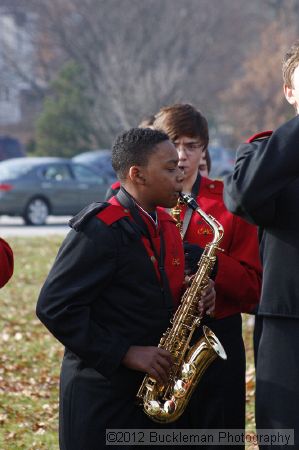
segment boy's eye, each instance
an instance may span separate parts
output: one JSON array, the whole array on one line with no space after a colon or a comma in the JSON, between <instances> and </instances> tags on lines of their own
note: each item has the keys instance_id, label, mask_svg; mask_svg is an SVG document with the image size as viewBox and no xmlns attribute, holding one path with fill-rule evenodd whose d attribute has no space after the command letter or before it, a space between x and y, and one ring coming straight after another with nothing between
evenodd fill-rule
<instances>
[{"instance_id":1,"label":"boy's eye","mask_svg":"<svg viewBox=\"0 0 299 450\"><path fill-rule=\"evenodd\" d=\"M195 150L199 149L203 147L203 144L199 142L183 143L182 144L178 142L173 142L173 143L177 150L178 149L181 147L183 147L188 153L188 151L191 152Z\"/></svg>"}]
</instances>

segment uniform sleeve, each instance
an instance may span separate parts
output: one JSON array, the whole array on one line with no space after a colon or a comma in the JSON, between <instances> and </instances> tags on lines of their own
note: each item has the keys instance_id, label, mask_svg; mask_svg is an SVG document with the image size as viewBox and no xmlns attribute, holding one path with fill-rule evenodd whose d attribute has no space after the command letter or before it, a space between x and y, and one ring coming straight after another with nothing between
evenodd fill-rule
<instances>
[{"instance_id":1,"label":"uniform sleeve","mask_svg":"<svg viewBox=\"0 0 299 450\"><path fill-rule=\"evenodd\" d=\"M101 301L101 293L104 289L108 289L116 268L116 245L110 228L94 217L80 232L70 231L60 249L54 264L42 289L38 301L36 311L38 317L55 337L66 347L106 377L111 376L118 368L129 347L129 343L124 338L112 332L109 327L100 326L93 316L93 303Z\"/></svg>"},{"instance_id":2,"label":"uniform sleeve","mask_svg":"<svg viewBox=\"0 0 299 450\"><path fill-rule=\"evenodd\" d=\"M299 176L299 154L298 150L299 134L299 117L297 116L276 130L269 139L254 141L250 143L241 145L237 151L236 161L233 173L224 179L224 200L227 207L230 211L241 216L250 221L259 225L264 226L271 222L275 214L275 200L280 191Z\"/></svg>"},{"instance_id":3,"label":"uniform sleeve","mask_svg":"<svg viewBox=\"0 0 299 450\"><path fill-rule=\"evenodd\" d=\"M11 248L8 243L4 240L0 238L0 288L4 286L12 276L14 267L14 261L13 252Z\"/></svg>"},{"instance_id":4,"label":"uniform sleeve","mask_svg":"<svg viewBox=\"0 0 299 450\"><path fill-rule=\"evenodd\" d=\"M216 293L220 292L231 301L240 305L240 312L251 312L260 300L261 286L261 278L262 272L259 254L257 232L257 228L251 225L238 217L234 216L234 230L228 253L218 253L218 269L216 279Z\"/></svg>"}]
</instances>

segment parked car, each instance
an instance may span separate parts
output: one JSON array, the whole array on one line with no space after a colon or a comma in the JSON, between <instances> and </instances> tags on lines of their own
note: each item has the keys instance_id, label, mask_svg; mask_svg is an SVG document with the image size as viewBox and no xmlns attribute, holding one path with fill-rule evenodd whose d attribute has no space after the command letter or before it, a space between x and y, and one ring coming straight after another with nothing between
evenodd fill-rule
<instances>
[{"instance_id":1,"label":"parked car","mask_svg":"<svg viewBox=\"0 0 299 450\"><path fill-rule=\"evenodd\" d=\"M73 161L69 159L44 157L22 157L0 162L0 215L22 216L26 224L41 225L45 223L48 215L73 215L88 204L94 201L103 201L110 182L95 169Z\"/></svg>"},{"instance_id":2,"label":"parked car","mask_svg":"<svg viewBox=\"0 0 299 450\"><path fill-rule=\"evenodd\" d=\"M233 170L234 164L235 156L233 151L222 147L209 146L209 152L211 159L211 170L209 176L210 178L221 179L225 176L229 174Z\"/></svg>"},{"instance_id":3,"label":"parked car","mask_svg":"<svg viewBox=\"0 0 299 450\"><path fill-rule=\"evenodd\" d=\"M73 157L73 161L74 161L90 165L90 166L98 168L104 175L108 179L110 184L114 183L116 181L117 177L112 167L111 162L111 151L106 149L104 150L95 150L81 153Z\"/></svg>"},{"instance_id":4,"label":"parked car","mask_svg":"<svg viewBox=\"0 0 299 450\"><path fill-rule=\"evenodd\" d=\"M18 139L13 138L8 136L0 136L0 161L5 160L10 158L23 157L25 156L25 153L23 147Z\"/></svg>"}]
</instances>

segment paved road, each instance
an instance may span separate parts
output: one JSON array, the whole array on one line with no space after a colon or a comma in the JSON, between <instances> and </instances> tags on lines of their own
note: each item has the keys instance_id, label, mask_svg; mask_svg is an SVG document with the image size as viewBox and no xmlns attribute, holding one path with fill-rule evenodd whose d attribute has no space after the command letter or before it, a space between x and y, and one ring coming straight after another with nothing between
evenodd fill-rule
<instances>
[{"instance_id":1,"label":"paved road","mask_svg":"<svg viewBox=\"0 0 299 450\"><path fill-rule=\"evenodd\" d=\"M66 235L70 228L69 228L67 224L71 216L65 216L59 217L49 216L48 220L46 225L42 226L26 226L21 218L14 218L6 216L0 216L0 237L15 236L32 236L59 235Z\"/></svg>"}]
</instances>

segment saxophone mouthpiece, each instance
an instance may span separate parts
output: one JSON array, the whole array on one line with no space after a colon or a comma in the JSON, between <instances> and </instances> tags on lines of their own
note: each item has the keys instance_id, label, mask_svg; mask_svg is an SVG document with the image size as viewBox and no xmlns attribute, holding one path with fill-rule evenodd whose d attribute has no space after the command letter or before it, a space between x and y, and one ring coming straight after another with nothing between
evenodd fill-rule
<instances>
[{"instance_id":1,"label":"saxophone mouthpiece","mask_svg":"<svg viewBox=\"0 0 299 450\"><path fill-rule=\"evenodd\" d=\"M180 192L179 195L180 198L185 202L186 202L185 198L189 196L188 195L183 193L184 192Z\"/></svg>"},{"instance_id":2,"label":"saxophone mouthpiece","mask_svg":"<svg viewBox=\"0 0 299 450\"><path fill-rule=\"evenodd\" d=\"M196 209L197 211L198 205L194 198L192 196L181 192L179 195L183 202L189 207L195 211Z\"/></svg>"}]
</instances>

